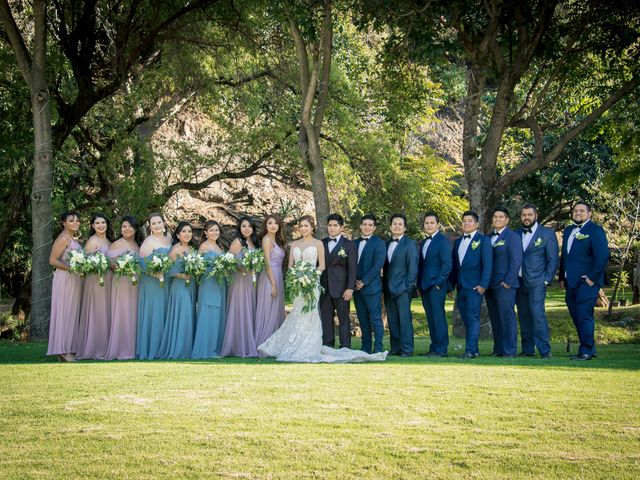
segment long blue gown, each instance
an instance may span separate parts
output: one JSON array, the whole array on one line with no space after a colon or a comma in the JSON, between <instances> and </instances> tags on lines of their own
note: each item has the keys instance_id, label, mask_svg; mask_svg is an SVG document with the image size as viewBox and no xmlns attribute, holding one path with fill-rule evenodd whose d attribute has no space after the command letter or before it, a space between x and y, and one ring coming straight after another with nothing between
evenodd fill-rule
<instances>
[{"instance_id":1,"label":"long blue gown","mask_svg":"<svg viewBox=\"0 0 640 480\"><path fill-rule=\"evenodd\" d=\"M162 288L158 279L143 273L140 278L139 290L136 347L136 355L138 359L152 359L157 358L164 331L165 319L171 284L171 279L169 275L165 275L165 284ZM140 259L140 264L143 272L146 272L146 263L155 254L168 254L170 247L161 247L154 250L151 255Z\"/></svg>"},{"instance_id":2,"label":"long blue gown","mask_svg":"<svg viewBox=\"0 0 640 480\"><path fill-rule=\"evenodd\" d=\"M218 357L221 351L223 342L226 323L226 284L220 285L214 277L203 278L198 293L198 308L196 324L196 331L192 354L192 358L197 359L211 358ZM211 250L203 255L206 261L211 261L221 254Z\"/></svg>"},{"instance_id":3,"label":"long blue gown","mask_svg":"<svg viewBox=\"0 0 640 480\"><path fill-rule=\"evenodd\" d=\"M174 276L184 272L184 260L181 256L175 262L170 273L173 277L170 290L164 332L158 355L160 358L177 359L191 358L194 335L196 292L196 279L191 279L188 287L185 280Z\"/></svg>"}]
</instances>

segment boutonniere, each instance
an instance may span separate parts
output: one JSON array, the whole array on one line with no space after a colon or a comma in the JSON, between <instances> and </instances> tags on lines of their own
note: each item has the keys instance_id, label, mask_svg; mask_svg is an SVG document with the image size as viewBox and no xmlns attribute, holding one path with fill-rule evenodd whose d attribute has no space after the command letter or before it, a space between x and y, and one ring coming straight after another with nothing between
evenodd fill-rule
<instances>
[{"instance_id":1,"label":"boutonniere","mask_svg":"<svg viewBox=\"0 0 640 480\"><path fill-rule=\"evenodd\" d=\"M542 238L539 238L534 242L534 246L540 246L543 242Z\"/></svg>"},{"instance_id":2,"label":"boutonniere","mask_svg":"<svg viewBox=\"0 0 640 480\"><path fill-rule=\"evenodd\" d=\"M505 241L503 240L501 240L499 241L494 244L493 245L494 249L496 247L503 246L505 245Z\"/></svg>"},{"instance_id":3,"label":"boutonniere","mask_svg":"<svg viewBox=\"0 0 640 480\"><path fill-rule=\"evenodd\" d=\"M347 258L347 254L343 247L342 246L338 252L338 256L342 257L343 258Z\"/></svg>"},{"instance_id":4,"label":"boutonniere","mask_svg":"<svg viewBox=\"0 0 640 480\"><path fill-rule=\"evenodd\" d=\"M583 240L589 238L589 236L590 235L586 234L577 233L575 237L576 240Z\"/></svg>"},{"instance_id":5,"label":"boutonniere","mask_svg":"<svg viewBox=\"0 0 640 480\"><path fill-rule=\"evenodd\" d=\"M471 244L471 249L473 250L477 249L480 245L481 241L479 240L475 241L474 240Z\"/></svg>"}]
</instances>

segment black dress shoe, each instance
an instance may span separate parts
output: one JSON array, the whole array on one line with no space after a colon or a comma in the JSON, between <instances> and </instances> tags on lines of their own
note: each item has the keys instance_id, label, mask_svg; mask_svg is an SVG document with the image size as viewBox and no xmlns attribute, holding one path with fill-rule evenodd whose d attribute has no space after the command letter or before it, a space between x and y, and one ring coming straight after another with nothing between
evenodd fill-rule
<instances>
[{"instance_id":1,"label":"black dress shoe","mask_svg":"<svg viewBox=\"0 0 640 480\"><path fill-rule=\"evenodd\" d=\"M516 358L516 355L508 354L502 354L504 355L499 355L503 358Z\"/></svg>"},{"instance_id":2,"label":"black dress shoe","mask_svg":"<svg viewBox=\"0 0 640 480\"><path fill-rule=\"evenodd\" d=\"M496 353L495 352L490 355L492 357L502 357L503 355L504 354Z\"/></svg>"},{"instance_id":3,"label":"black dress shoe","mask_svg":"<svg viewBox=\"0 0 640 480\"><path fill-rule=\"evenodd\" d=\"M403 357L411 357L412 355L412 353L408 353L404 352L406 353L401 353L400 356Z\"/></svg>"},{"instance_id":4,"label":"black dress shoe","mask_svg":"<svg viewBox=\"0 0 640 480\"><path fill-rule=\"evenodd\" d=\"M541 355L541 359L549 359L553 356L549 353L548 353Z\"/></svg>"},{"instance_id":5,"label":"black dress shoe","mask_svg":"<svg viewBox=\"0 0 640 480\"><path fill-rule=\"evenodd\" d=\"M426 354L426 355L430 357L434 357L443 358L448 356L448 354L443 352L433 352Z\"/></svg>"},{"instance_id":6,"label":"black dress shoe","mask_svg":"<svg viewBox=\"0 0 640 480\"><path fill-rule=\"evenodd\" d=\"M571 360L582 361L590 360L594 357L592 355L586 354L580 354L578 355L577 355L570 357Z\"/></svg>"},{"instance_id":7,"label":"black dress shoe","mask_svg":"<svg viewBox=\"0 0 640 480\"><path fill-rule=\"evenodd\" d=\"M467 352L461 357L464 359L473 359L479 356L477 355L479 354Z\"/></svg>"},{"instance_id":8,"label":"black dress shoe","mask_svg":"<svg viewBox=\"0 0 640 480\"><path fill-rule=\"evenodd\" d=\"M516 355L519 357L533 357L536 355L533 353L529 353L521 352Z\"/></svg>"},{"instance_id":9,"label":"black dress shoe","mask_svg":"<svg viewBox=\"0 0 640 480\"><path fill-rule=\"evenodd\" d=\"M388 356L400 356L401 354L401 352L397 351L392 351L388 353Z\"/></svg>"}]
</instances>

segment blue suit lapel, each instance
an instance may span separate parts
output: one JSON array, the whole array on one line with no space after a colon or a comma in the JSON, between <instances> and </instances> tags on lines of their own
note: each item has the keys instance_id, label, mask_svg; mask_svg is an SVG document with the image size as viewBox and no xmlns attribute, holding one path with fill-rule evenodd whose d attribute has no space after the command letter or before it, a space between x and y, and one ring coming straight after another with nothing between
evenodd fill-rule
<instances>
[{"instance_id":1,"label":"blue suit lapel","mask_svg":"<svg viewBox=\"0 0 640 480\"><path fill-rule=\"evenodd\" d=\"M461 265L462 266L468 258L470 253L475 252L472 248L472 244L480 239L480 234L481 233L477 232L476 233L471 239L471 241L465 253L465 255Z\"/></svg>"}]
</instances>

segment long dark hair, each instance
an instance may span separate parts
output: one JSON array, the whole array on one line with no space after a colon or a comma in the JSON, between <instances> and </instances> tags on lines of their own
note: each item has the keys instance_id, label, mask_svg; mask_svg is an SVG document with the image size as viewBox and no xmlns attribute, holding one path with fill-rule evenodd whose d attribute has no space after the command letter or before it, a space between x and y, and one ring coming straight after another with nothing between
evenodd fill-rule
<instances>
[{"instance_id":1,"label":"long dark hair","mask_svg":"<svg viewBox=\"0 0 640 480\"><path fill-rule=\"evenodd\" d=\"M193 228L191 225L188 221L182 221L180 222L179 222L174 232L173 237L173 243L174 245L178 243L179 243L179 241L178 237L184 227L189 226L192 230L193 232ZM193 246L193 236L192 234L192 238L188 243L188 245Z\"/></svg>"},{"instance_id":2,"label":"long dark hair","mask_svg":"<svg viewBox=\"0 0 640 480\"><path fill-rule=\"evenodd\" d=\"M92 215L90 222L90 228L89 237L90 237L96 234L93 224L99 217L105 220L107 226L106 233L106 238L113 243L114 237L112 229L111 224L107 216L99 212L97 212Z\"/></svg>"},{"instance_id":3,"label":"long dark hair","mask_svg":"<svg viewBox=\"0 0 640 480\"><path fill-rule=\"evenodd\" d=\"M223 245L221 242L222 234L222 230L221 226L217 221L213 220L207 220L204 224L204 229L203 236L207 239L209 238L208 237L206 233L210 227L214 226L214 225L218 227L220 234L217 240L215 241L216 245L222 249L224 249Z\"/></svg>"},{"instance_id":4,"label":"long dark hair","mask_svg":"<svg viewBox=\"0 0 640 480\"><path fill-rule=\"evenodd\" d=\"M243 247L248 247L248 242L244 237L241 232L241 227L243 222L248 222L252 229L252 233L250 238L254 246L258 246L258 238L256 226L252 218L245 215L240 218L237 224L236 231L236 236L240 241Z\"/></svg>"},{"instance_id":5,"label":"long dark hair","mask_svg":"<svg viewBox=\"0 0 640 480\"><path fill-rule=\"evenodd\" d=\"M144 238L140 227L135 217L130 215L126 215L121 219L120 228L124 222L128 222L135 231L134 238L135 243L139 246L141 245ZM121 232L118 238L122 238Z\"/></svg>"},{"instance_id":6,"label":"long dark hair","mask_svg":"<svg viewBox=\"0 0 640 480\"><path fill-rule=\"evenodd\" d=\"M284 249L286 244L285 230L285 226L283 221L280 215L275 213L269 215L263 220L259 237L261 244L263 239L268 233L267 224L269 219L274 219L279 226L279 228L275 235L276 242L280 247Z\"/></svg>"}]
</instances>

